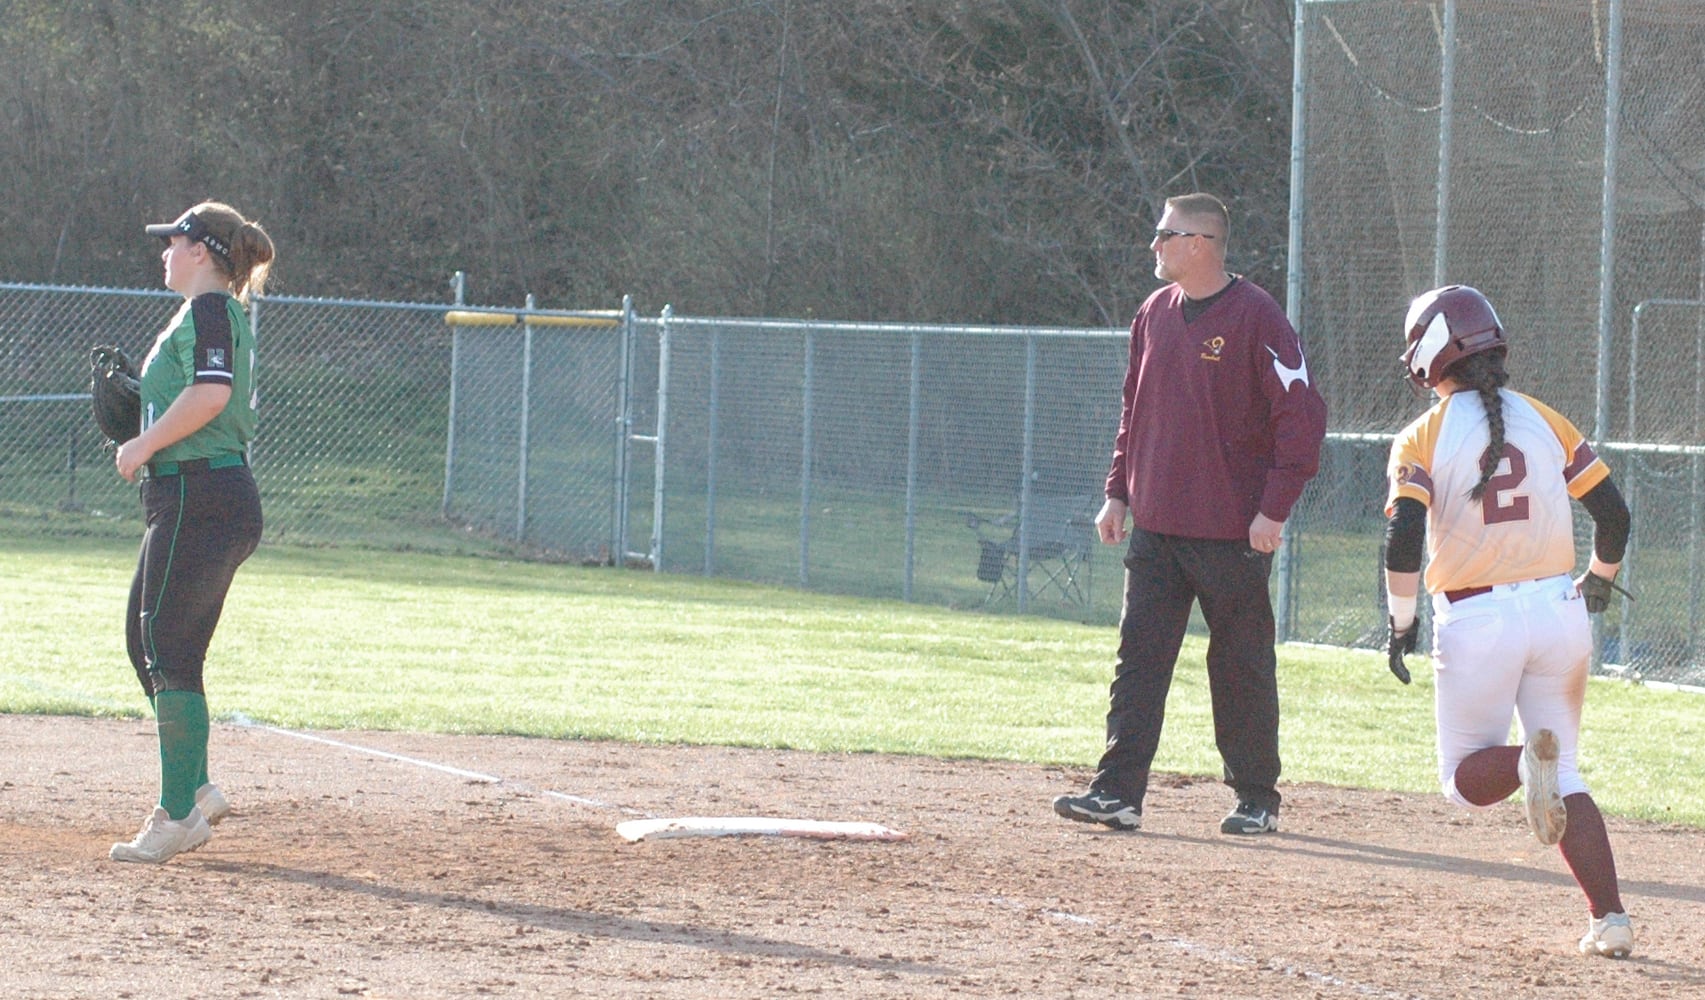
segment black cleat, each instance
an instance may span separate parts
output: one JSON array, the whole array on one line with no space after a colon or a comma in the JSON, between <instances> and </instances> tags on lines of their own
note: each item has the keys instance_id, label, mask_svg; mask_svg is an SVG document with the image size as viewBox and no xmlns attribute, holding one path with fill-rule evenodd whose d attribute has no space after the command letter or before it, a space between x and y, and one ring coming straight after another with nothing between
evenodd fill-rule
<instances>
[{"instance_id":1,"label":"black cleat","mask_svg":"<svg viewBox=\"0 0 1705 1000\"><path fill-rule=\"evenodd\" d=\"M1224 834L1251 835L1278 831L1278 819L1276 813L1247 802L1240 801L1234 810L1223 819L1219 830Z\"/></svg>"},{"instance_id":2,"label":"black cleat","mask_svg":"<svg viewBox=\"0 0 1705 1000\"><path fill-rule=\"evenodd\" d=\"M1053 802L1054 810L1058 816L1080 822L1102 824L1117 830L1139 830L1141 826L1141 813L1139 808L1116 796L1092 791L1080 796L1059 796Z\"/></svg>"}]
</instances>

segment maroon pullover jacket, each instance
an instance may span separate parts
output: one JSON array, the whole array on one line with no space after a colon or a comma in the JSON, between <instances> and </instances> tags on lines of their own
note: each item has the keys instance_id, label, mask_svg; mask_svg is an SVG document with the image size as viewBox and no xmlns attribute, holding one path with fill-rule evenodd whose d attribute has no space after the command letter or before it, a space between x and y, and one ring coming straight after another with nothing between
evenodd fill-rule
<instances>
[{"instance_id":1,"label":"maroon pullover jacket","mask_svg":"<svg viewBox=\"0 0 1705 1000\"><path fill-rule=\"evenodd\" d=\"M1151 532L1207 539L1245 539L1257 511L1276 521L1287 520L1307 481L1317 472L1326 425L1326 403L1313 384L1298 336L1274 298L1257 286L1238 277L1190 324L1183 319L1183 291L1174 283L1159 289L1144 302L1132 324L1121 419L1105 494L1128 504L1135 526Z\"/></svg>"}]
</instances>

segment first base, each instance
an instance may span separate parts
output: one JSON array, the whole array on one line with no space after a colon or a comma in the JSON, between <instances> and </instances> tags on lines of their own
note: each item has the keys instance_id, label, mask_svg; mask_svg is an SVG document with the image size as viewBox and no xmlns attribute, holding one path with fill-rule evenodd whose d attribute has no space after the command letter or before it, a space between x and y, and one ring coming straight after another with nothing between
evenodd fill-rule
<instances>
[{"instance_id":1,"label":"first base","mask_svg":"<svg viewBox=\"0 0 1705 1000\"><path fill-rule=\"evenodd\" d=\"M616 826L617 832L628 841L635 842L645 839L734 836L777 836L819 839L842 839L872 841L897 841L906 839L906 834L872 822L810 820L769 817L679 817L623 821Z\"/></svg>"}]
</instances>

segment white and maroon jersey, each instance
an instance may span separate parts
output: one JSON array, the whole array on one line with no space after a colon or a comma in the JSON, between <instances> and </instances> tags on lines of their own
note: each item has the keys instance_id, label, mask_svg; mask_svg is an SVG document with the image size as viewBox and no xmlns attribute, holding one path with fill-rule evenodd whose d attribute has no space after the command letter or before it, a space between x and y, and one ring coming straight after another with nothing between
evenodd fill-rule
<instances>
[{"instance_id":1,"label":"white and maroon jersey","mask_svg":"<svg viewBox=\"0 0 1705 1000\"><path fill-rule=\"evenodd\" d=\"M1480 477L1480 459L1490 442L1488 419L1478 392L1459 391L1441 400L1397 436L1389 453L1387 515L1393 513L1398 498L1413 498L1429 507L1427 589L1433 593L1541 578L1571 572L1576 560L1570 498L1579 498L1609 476L1609 470L1569 420L1536 399L1504 388L1500 392L1505 428L1505 451L1480 503L1467 496Z\"/></svg>"}]
</instances>

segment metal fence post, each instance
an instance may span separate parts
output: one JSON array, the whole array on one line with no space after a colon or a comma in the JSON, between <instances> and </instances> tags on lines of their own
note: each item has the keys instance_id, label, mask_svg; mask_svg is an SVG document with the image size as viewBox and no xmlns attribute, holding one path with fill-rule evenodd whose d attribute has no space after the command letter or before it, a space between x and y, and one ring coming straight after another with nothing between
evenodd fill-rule
<instances>
[{"instance_id":1,"label":"metal fence post","mask_svg":"<svg viewBox=\"0 0 1705 1000\"><path fill-rule=\"evenodd\" d=\"M1037 345L1035 336L1028 334L1024 336L1025 348L1025 368L1022 438L1020 505L1018 515L1017 609L1020 614L1028 612L1028 576L1030 568L1031 525L1033 500L1032 481L1035 474L1034 452L1035 442Z\"/></svg>"},{"instance_id":2,"label":"metal fence post","mask_svg":"<svg viewBox=\"0 0 1705 1000\"><path fill-rule=\"evenodd\" d=\"M528 502L529 450L533 330L532 323L524 318L521 384L519 401L517 510L515 537L517 541L525 541ZM525 308L530 314L536 307L535 296L530 292L525 298Z\"/></svg>"},{"instance_id":3,"label":"metal fence post","mask_svg":"<svg viewBox=\"0 0 1705 1000\"><path fill-rule=\"evenodd\" d=\"M638 333L631 307L631 296L624 296L623 305L624 320L616 374L614 465L612 489L613 545L611 552L611 564L619 567L625 565L630 555L629 527L631 494L631 446L632 416L631 385L633 361Z\"/></svg>"},{"instance_id":4,"label":"metal fence post","mask_svg":"<svg viewBox=\"0 0 1705 1000\"><path fill-rule=\"evenodd\" d=\"M1453 142L1455 77L1455 61L1457 42L1457 15L1456 0L1446 0L1443 18L1441 49L1441 70L1437 160L1435 239L1432 285L1437 288L1445 283L1448 263L1450 214L1451 160Z\"/></svg>"},{"instance_id":5,"label":"metal fence post","mask_svg":"<svg viewBox=\"0 0 1705 1000\"><path fill-rule=\"evenodd\" d=\"M912 602L915 570L916 519L917 509L917 473L921 416L921 335L914 331L910 337L910 356L906 472L904 573L902 595L904 601Z\"/></svg>"},{"instance_id":6,"label":"metal fence post","mask_svg":"<svg viewBox=\"0 0 1705 1000\"><path fill-rule=\"evenodd\" d=\"M1306 79L1307 53L1308 0L1295 0L1293 15L1293 67L1292 116L1286 286L1286 310L1289 321L1300 334L1304 327L1302 313L1303 291L1303 238L1306 213L1306 144L1308 127ZM1288 544L1281 544L1275 572L1277 581L1276 640L1283 643L1289 639L1292 602L1290 598L1293 568ZM1282 530L1282 542L1293 541L1298 534L1288 518Z\"/></svg>"},{"instance_id":7,"label":"metal fence post","mask_svg":"<svg viewBox=\"0 0 1705 1000\"><path fill-rule=\"evenodd\" d=\"M632 401L632 369L637 351L633 343L624 342L622 363L621 405L618 426L622 436L622 479L619 492L622 543L618 565L625 565L629 559L643 559L649 562L654 572L662 572L664 486L664 445L667 410L669 351L669 329L672 317L672 306L665 304L658 320L658 339L659 347L657 405L654 433L640 434L633 430ZM628 505L631 501L632 445L647 444L652 445L654 482L652 527L647 549L644 553L628 549Z\"/></svg>"},{"instance_id":8,"label":"metal fence post","mask_svg":"<svg viewBox=\"0 0 1705 1000\"><path fill-rule=\"evenodd\" d=\"M714 576L714 563L717 497L717 453L719 432L721 328L711 330L706 427L706 472L705 531L703 561L703 573L707 576Z\"/></svg>"},{"instance_id":9,"label":"metal fence post","mask_svg":"<svg viewBox=\"0 0 1705 1000\"><path fill-rule=\"evenodd\" d=\"M799 567L798 576L799 584L803 587L809 586L809 542L813 423L814 329L808 327L804 335L804 351L802 381L802 401L800 481Z\"/></svg>"},{"instance_id":10,"label":"metal fence post","mask_svg":"<svg viewBox=\"0 0 1705 1000\"><path fill-rule=\"evenodd\" d=\"M449 380L447 396L447 417L444 482L441 504L441 516L448 520L452 506L452 491L456 456L458 387L461 338L459 326L451 325L451 350ZM452 305L459 307L464 306L465 286L465 273L459 270L453 273L450 283L453 293Z\"/></svg>"},{"instance_id":11,"label":"metal fence post","mask_svg":"<svg viewBox=\"0 0 1705 1000\"><path fill-rule=\"evenodd\" d=\"M672 316L672 307L665 305L659 328L659 352L656 431L654 438L654 473L653 518L650 553L653 572L662 572L664 553L665 483L667 429L671 347L670 340L670 320Z\"/></svg>"},{"instance_id":12,"label":"metal fence post","mask_svg":"<svg viewBox=\"0 0 1705 1000\"><path fill-rule=\"evenodd\" d=\"M628 407L628 385L631 348L636 332L631 294L625 294L622 299L615 392L614 438L612 445L611 517L608 554L610 565L621 566L624 560L627 544L627 508L629 489L629 463L627 433L629 416Z\"/></svg>"},{"instance_id":13,"label":"metal fence post","mask_svg":"<svg viewBox=\"0 0 1705 1000\"><path fill-rule=\"evenodd\" d=\"M1593 440L1602 444L1609 435L1609 387L1613 333L1617 179L1621 100L1622 44L1622 0L1611 0L1609 7L1605 60L1605 109L1601 216L1597 367L1595 383L1595 412ZM1596 672L1603 663L1603 616L1592 616L1592 667ZM1625 663L1632 658L1625 654L1622 658Z\"/></svg>"}]
</instances>

